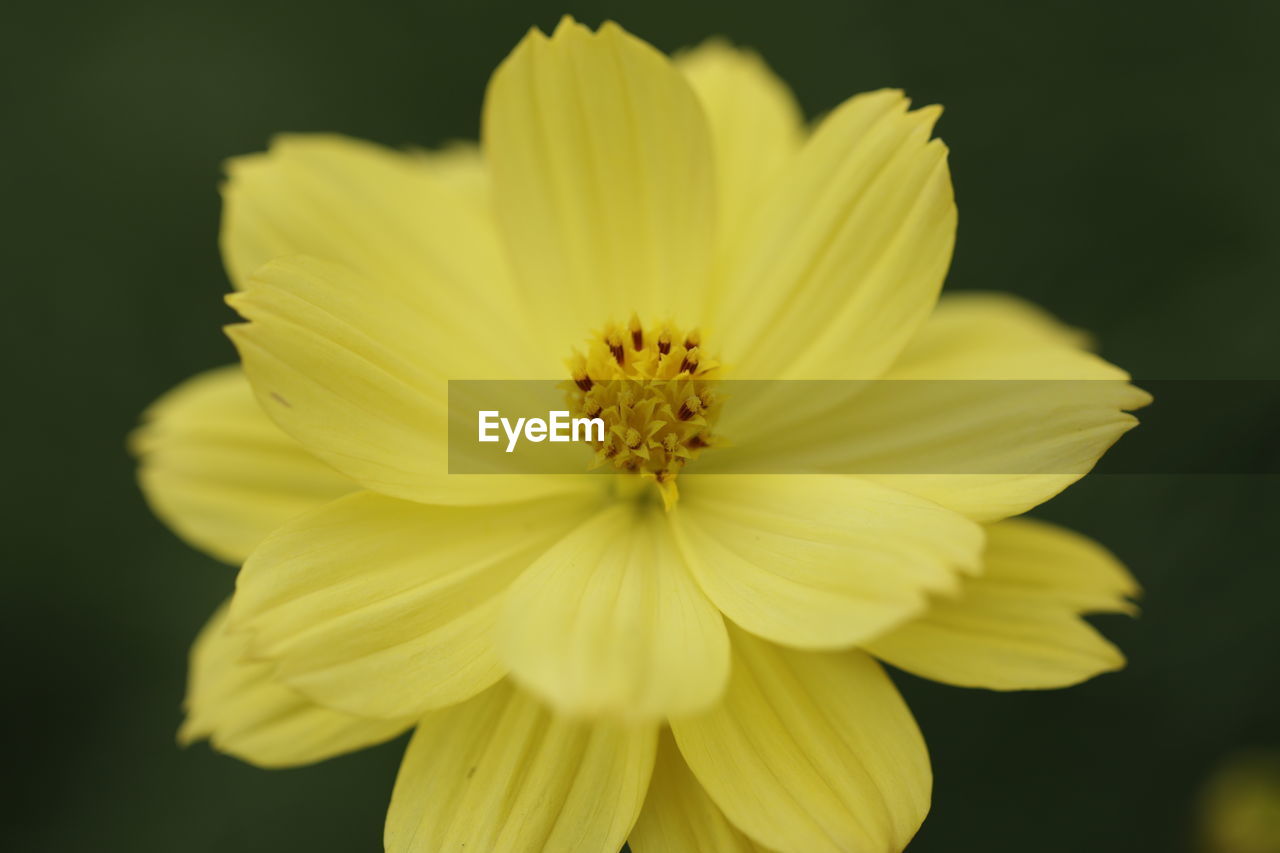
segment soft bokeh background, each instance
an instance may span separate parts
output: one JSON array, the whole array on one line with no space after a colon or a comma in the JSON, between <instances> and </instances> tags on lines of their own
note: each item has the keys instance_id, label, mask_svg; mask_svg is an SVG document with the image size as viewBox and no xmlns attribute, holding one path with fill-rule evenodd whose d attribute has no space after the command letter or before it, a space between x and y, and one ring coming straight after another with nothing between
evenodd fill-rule
<instances>
[{"instance_id":1,"label":"soft bokeh background","mask_svg":"<svg viewBox=\"0 0 1280 853\"><path fill-rule=\"evenodd\" d=\"M550 28L563 10L594 24L609 16L668 51L720 32L761 50L814 116L856 91L892 84L948 108L938 131L950 143L962 225L949 287L1009 289L1096 333L1107 355L1144 378L1277 378L1279 129L1276 105L1278 6L1268 2L767 2L591 4L408 2L89 0L10 6L5 13L3 170L6 390L6 571L1 619L6 635L6 848L18 851L377 851L399 743L299 771L260 772L200 747L175 747L188 641L232 585L233 572L187 549L148 514L136 490L123 438L147 402L193 372L231 360L221 296L227 287L216 249L220 161L261 147L275 131L339 131L392 144L430 145L475 135L486 76L530 24ZM1276 477L1093 476L1040 511L1105 541L1129 562L1147 590L1142 620L1107 619L1106 629L1132 657L1130 669L1070 691L1001 695L899 679L931 744L937 779L933 811L911 853L1124 853L1188 850L1195 796L1218 761L1243 749L1278 746L1280 710Z\"/></svg>"}]
</instances>

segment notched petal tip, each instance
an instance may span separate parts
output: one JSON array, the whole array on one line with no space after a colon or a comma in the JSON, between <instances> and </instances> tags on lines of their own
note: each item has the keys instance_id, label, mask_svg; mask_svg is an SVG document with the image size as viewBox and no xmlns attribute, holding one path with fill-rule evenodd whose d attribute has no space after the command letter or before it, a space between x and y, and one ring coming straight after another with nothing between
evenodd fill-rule
<instances>
[{"instance_id":1,"label":"notched petal tip","mask_svg":"<svg viewBox=\"0 0 1280 853\"><path fill-rule=\"evenodd\" d=\"M253 337L253 324L247 318L241 321L225 324L222 328L223 333L231 342L243 362L245 355L244 348L250 345ZM231 306L239 312L239 307Z\"/></svg>"},{"instance_id":2,"label":"notched petal tip","mask_svg":"<svg viewBox=\"0 0 1280 853\"><path fill-rule=\"evenodd\" d=\"M867 101L878 100L883 100L887 102L900 102L903 110L909 109L911 102L904 89L895 87L882 87L851 96L848 100L863 99Z\"/></svg>"},{"instance_id":3,"label":"notched petal tip","mask_svg":"<svg viewBox=\"0 0 1280 853\"><path fill-rule=\"evenodd\" d=\"M727 37L719 34L707 37L697 44L678 49L673 55L674 58L682 58L693 57L701 54L731 57L743 55L760 56L755 50L737 44Z\"/></svg>"},{"instance_id":4,"label":"notched petal tip","mask_svg":"<svg viewBox=\"0 0 1280 853\"><path fill-rule=\"evenodd\" d=\"M1034 689L1043 689L1047 690L1068 688L1083 684L1099 676L1120 671L1126 668L1128 664L1127 658L1121 650L1098 633L1096 637L1096 664L1092 672L1082 672L1076 677L1065 681L1048 683L1040 687L1018 688L993 688L1006 692L1011 690ZM1090 626L1091 630L1097 631Z\"/></svg>"},{"instance_id":5,"label":"notched petal tip","mask_svg":"<svg viewBox=\"0 0 1280 853\"><path fill-rule=\"evenodd\" d=\"M591 30L585 25L580 23L569 13L562 15L552 33L551 38L554 40L571 34L575 32L579 32L591 34Z\"/></svg>"},{"instance_id":6,"label":"notched petal tip","mask_svg":"<svg viewBox=\"0 0 1280 853\"><path fill-rule=\"evenodd\" d=\"M249 301L249 297L247 291L234 291L224 295L223 300L226 305L239 313L241 307Z\"/></svg>"},{"instance_id":7,"label":"notched petal tip","mask_svg":"<svg viewBox=\"0 0 1280 853\"><path fill-rule=\"evenodd\" d=\"M932 132L934 126L941 117L944 111L942 106L938 104L930 104L910 111L908 115L916 119L925 130L926 134Z\"/></svg>"},{"instance_id":8,"label":"notched petal tip","mask_svg":"<svg viewBox=\"0 0 1280 853\"><path fill-rule=\"evenodd\" d=\"M648 43L633 34L615 21L608 19L603 22L595 33L601 37L618 40L629 40L639 42L647 47L651 47Z\"/></svg>"},{"instance_id":9,"label":"notched petal tip","mask_svg":"<svg viewBox=\"0 0 1280 853\"><path fill-rule=\"evenodd\" d=\"M198 742L207 739L211 733L211 729L204 726L197 725L195 719L189 713L175 733L175 743L180 748L186 749Z\"/></svg>"},{"instance_id":10,"label":"notched petal tip","mask_svg":"<svg viewBox=\"0 0 1280 853\"><path fill-rule=\"evenodd\" d=\"M1137 386L1132 386L1132 399L1126 407L1129 411L1141 409L1155 402L1154 396L1149 392ZM1137 421L1135 417L1134 421L1136 426ZM1125 378L1129 378L1127 374Z\"/></svg>"},{"instance_id":11,"label":"notched petal tip","mask_svg":"<svg viewBox=\"0 0 1280 853\"><path fill-rule=\"evenodd\" d=\"M224 159L221 164L222 171L226 177L219 185L220 192L225 196L229 191L236 188L238 179L246 172L268 165L271 159L270 151L259 151L246 154L237 155Z\"/></svg>"}]
</instances>

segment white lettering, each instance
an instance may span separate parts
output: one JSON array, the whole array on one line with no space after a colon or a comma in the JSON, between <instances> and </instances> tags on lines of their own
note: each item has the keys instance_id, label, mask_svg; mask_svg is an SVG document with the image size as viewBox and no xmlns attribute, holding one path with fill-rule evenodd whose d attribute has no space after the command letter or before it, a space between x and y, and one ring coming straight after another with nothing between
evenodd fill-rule
<instances>
[{"instance_id":1,"label":"white lettering","mask_svg":"<svg viewBox=\"0 0 1280 853\"><path fill-rule=\"evenodd\" d=\"M478 441L484 443L495 443L501 441L497 432L499 425L507 439L505 452L512 453L522 437L537 444L548 440L554 442L604 442L606 427L603 418L571 418L568 410L555 410L548 413L548 420L537 418L518 418L513 422L495 410L479 410L478 415Z\"/></svg>"},{"instance_id":2,"label":"white lettering","mask_svg":"<svg viewBox=\"0 0 1280 853\"><path fill-rule=\"evenodd\" d=\"M501 422L509 440L506 450L507 453L512 453L517 442L522 428L525 422L524 418L518 418L513 430L508 418L501 418Z\"/></svg>"},{"instance_id":3,"label":"white lettering","mask_svg":"<svg viewBox=\"0 0 1280 853\"><path fill-rule=\"evenodd\" d=\"M556 410L549 413L549 421L550 431L549 440L553 442L569 442L570 438L567 432L570 424L568 419L569 413L567 410Z\"/></svg>"},{"instance_id":4,"label":"white lettering","mask_svg":"<svg viewBox=\"0 0 1280 853\"><path fill-rule=\"evenodd\" d=\"M605 425L603 418L596 418L576 418L572 420L572 441L604 441ZM579 426L583 428L584 438L579 438ZM593 427L596 433L596 438L592 438Z\"/></svg>"},{"instance_id":5,"label":"white lettering","mask_svg":"<svg viewBox=\"0 0 1280 853\"><path fill-rule=\"evenodd\" d=\"M490 435L488 430L495 429L499 424L490 418L496 417L500 414L494 410L485 410L479 412L478 423L479 442L498 442L500 438L496 435Z\"/></svg>"}]
</instances>

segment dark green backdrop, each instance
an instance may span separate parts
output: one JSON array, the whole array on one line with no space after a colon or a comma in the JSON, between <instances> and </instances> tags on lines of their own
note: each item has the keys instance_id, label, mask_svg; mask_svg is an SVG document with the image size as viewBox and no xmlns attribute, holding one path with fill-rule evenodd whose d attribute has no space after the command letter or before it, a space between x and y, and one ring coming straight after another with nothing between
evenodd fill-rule
<instances>
[{"instance_id":1,"label":"dark green backdrop","mask_svg":"<svg viewBox=\"0 0 1280 853\"><path fill-rule=\"evenodd\" d=\"M139 498L122 444L140 409L188 374L232 359L218 326L229 319L216 243L220 160L260 148L275 131L335 130L392 144L431 144L475 134L486 75L531 23L550 28L563 10L594 24L609 16L668 51L720 32L761 50L813 116L856 91L892 84L948 109L938 131L949 141L962 222L950 287L1003 289L1026 295L1098 334L1105 354L1143 378L1277 378L1279 123L1275 106L1277 9L1273 3L773 2L590 4L393 2L90 0L9 6L5 14L3 147L6 398L6 562L3 603L8 723L4 840L19 851L377 851L399 743L297 772L260 772L199 748L174 746L188 641L232 583L232 571L190 551L151 518ZM1128 670L1070 691L1005 696L900 679L931 744L937 779L934 809L912 853L1108 853L1183 850L1196 791L1217 760L1241 748L1278 744L1277 479L1260 476L1093 476L1040 511L1109 543L1147 586L1144 617L1105 623L1132 659Z\"/></svg>"}]
</instances>

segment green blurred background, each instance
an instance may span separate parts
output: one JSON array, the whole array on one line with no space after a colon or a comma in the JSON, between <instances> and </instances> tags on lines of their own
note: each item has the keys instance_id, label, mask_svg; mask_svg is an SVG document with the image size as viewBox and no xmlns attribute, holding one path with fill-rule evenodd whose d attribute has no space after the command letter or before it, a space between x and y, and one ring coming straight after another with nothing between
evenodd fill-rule
<instances>
[{"instance_id":1,"label":"green blurred background","mask_svg":"<svg viewBox=\"0 0 1280 853\"><path fill-rule=\"evenodd\" d=\"M1279 126L1276 108L1278 7L1272 3L779 2L587 4L501 3L88 1L8 6L0 85L4 90L4 333L9 391L4 625L8 651L6 846L13 851L377 851L400 743L297 771L260 772L200 747L175 747L188 641L232 585L234 573L185 547L148 514L136 489L123 438L147 402L191 373L232 360L221 297L227 286L216 249L220 161L261 147L277 131L338 131L399 146L475 137L486 76L530 24L550 28L565 10L593 24L610 17L668 51L719 33L760 50L815 116L857 91L893 84L948 109L938 131L950 144L962 225L949 287L1003 289L1025 295L1097 334L1106 355L1144 378L1277 378ZM1131 656L1130 668L1070 691L1001 695L899 679L929 740L937 775L934 807L912 853L1096 853L1187 850L1197 793L1218 761L1242 749L1280 745L1278 490L1274 476L1093 476L1039 511L1109 543L1148 589L1141 620L1107 619L1104 628Z\"/></svg>"}]
</instances>

